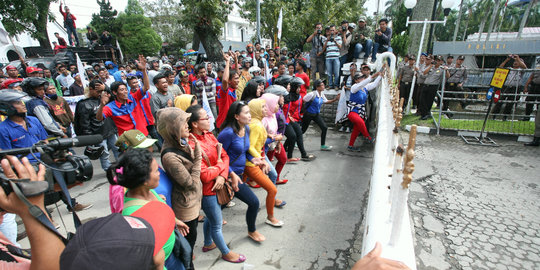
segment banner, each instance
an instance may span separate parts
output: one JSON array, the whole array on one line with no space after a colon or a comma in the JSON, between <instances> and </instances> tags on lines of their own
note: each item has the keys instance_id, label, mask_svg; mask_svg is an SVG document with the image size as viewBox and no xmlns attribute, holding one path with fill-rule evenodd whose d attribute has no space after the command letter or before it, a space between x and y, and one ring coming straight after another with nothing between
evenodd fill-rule
<instances>
[{"instance_id":1,"label":"banner","mask_svg":"<svg viewBox=\"0 0 540 270\"><path fill-rule=\"evenodd\" d=\"M88 85L88 81L86 71L84 68L84 66L81 61L79 56L77 52L76 55L77 67L83 87L84 88L86 88Z\"/></svg>"},{"instance_id":2,"label":"banner","mask_svg":"<svg viewBox=\"0 0 540 270\"><path fill-rule=\"evenodd\" d=\"M203 86L202 99L202 106L207 113L207 114L209 118L210 127L209 131L211 132L214 130L215 122L215 118L210 107L204 87Z\"/></svg>"},{"instance_id":3,"label":"banner","mask_svg":"<svg viewBox=\"0 0 540 270\"><path fill-rule=\"evenodd\" d=\"M282 23L283 19L282 8L280 10L279 17L277 23L278 32L277 34L278 40L280 40L282 35Z\"/></svg>"}]
</instances>

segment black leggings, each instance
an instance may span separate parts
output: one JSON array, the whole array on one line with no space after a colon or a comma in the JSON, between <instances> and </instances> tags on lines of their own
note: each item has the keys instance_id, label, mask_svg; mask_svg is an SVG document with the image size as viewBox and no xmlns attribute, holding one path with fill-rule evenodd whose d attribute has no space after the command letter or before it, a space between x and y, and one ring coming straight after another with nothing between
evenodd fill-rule
<instances>
[{"instance_id":1,"label":"black leggings","mask_svg":"<svg viewBox=\"0 0 540 270\"><path fill-rule=\"evenodd\" d=\"M185 237L192 249L191 257L193 257L193 250L196 242L197 236L198 217L193 220L186 222L184 220L184 222L189 228L189 232ZM193 261L192 259L191 264L189 269L194 269Z\"/></svg>"},{"instance_id":2,"label":"black leggings","mask_svg":"<svg viewBox=\"0 0 540 270\"><path fill-rule=\"evenodd\" d=\"M321 146L326 144L325 143L327 130L328 129L326 124L319 113L315 114L308 113L306 112L303 117L302 126L302 133L305 133L309 126L312 120L318 125L321 130Z\"/></svg>"},{"instance_id":3,"label":"black leggings","mask_svg":"<svg viewBox=\"0 0 540 270\"><path fill-rule=\"evenodd\" d=\"M302 130L299 124L296 122L291 121L286 127L285 134L287 138L285 142L285 147L287 150L287 158L292 158L294 149L295 143L297 144L300 151L302 157L307 157L307 154L304 147L303 140Z\"/></svg>"}]
</instances>

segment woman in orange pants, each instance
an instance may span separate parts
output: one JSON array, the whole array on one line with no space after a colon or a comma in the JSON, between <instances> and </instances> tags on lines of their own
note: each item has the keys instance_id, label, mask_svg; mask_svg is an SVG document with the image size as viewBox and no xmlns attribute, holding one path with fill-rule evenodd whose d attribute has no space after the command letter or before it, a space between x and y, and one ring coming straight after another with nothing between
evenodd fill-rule
<instances>
[{"instance_id":1,"label":"woman in orange pants","mask_svg":"<svg viewBox=\"0 0 540 270\"><path fill-rule=\"evenodd\" d=\"M280 227L284 225L283 221L278 220L274 215L274 206L282 207L286 202L276 199L277 189L275 185L271 181L266 174L269 170L270 166L261 155L267 137L267 133L261 121L266 114L266 105L264 100L260 99L254 99L248 103L252 118L249 127L249 131L250 147L248 153L258 160L260 165L258 166L249 161L246 162L246 167L244 173L244 179L248 178L254 181L267 191L266 203L267 215L266 223L275 227Z\"/></svg>"}]
</instances>

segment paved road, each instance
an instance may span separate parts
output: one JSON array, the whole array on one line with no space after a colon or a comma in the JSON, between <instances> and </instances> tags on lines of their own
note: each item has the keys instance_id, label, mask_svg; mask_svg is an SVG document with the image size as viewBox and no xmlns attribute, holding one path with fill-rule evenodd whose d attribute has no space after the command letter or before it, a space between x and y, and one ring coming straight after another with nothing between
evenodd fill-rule
<instances>
[{"instance_id":1,"label":"paved road","mask_svg":"<svg viewBox=\"0 0 540 270\"><path fill-rule=\"evenodd\" d=\"M495 140L502 146L497 148L465 145L458 137L431 136L419 135L417 139L415 163L416 168L410 194L409 201L415 232L415 249L418 269L540 269L540 147L524 147L521 143L500 139Z\"/></svg>"},{"instance_id":2,"label":"paved road","mask_svg":"<svg viewBox=\"0 0 540 270\"><path fill-rule=\"evenodd\" d=\"M353 154L345 150L349 134L340 133L329 131L327 144L335 146L332 152L319 152L319 129L311 129L307 132L306 145L307 151L319 157L311 163L301 162L295 165L286 165L282 174L283 178L290 179L289 183L278 187L278 197L288 202L283 209L275 209L275 215L286 223L284 227L277 229L263 223L266 216L264 190L254 190L260 201L261 208L257 221L257 228L267 239L263 244L256 244L247 237L247 229L244 218L246 207L241 201L235 199L236 206L224 210L223 216L229 223L223 227L225 239L232 250L247 255L246 268L258 269L350 269L352 261L358 258L361 247L361 224L371 170L372 147L363 145L365 152ZM78 214L84 222L110 213L108 198L108 184L98 162L94 162L95 179L81 187L76 187L71 190L72 196L82 203L94 202L94 207ZM220 254L217 249L207 253L201 252L203 238L202 231L202 223L200 223L195 253L196 257L195 263L196 269L241 269L242 265L231 264L220 259ZM59 210L69 231L73 231L72 220L64 206L58 206ZM61 224L56 209L53 218ZM23 246L28 246L27 240L22 240ZM66 232L62 226L61 232Z\"/></svg>"}]
</instances>

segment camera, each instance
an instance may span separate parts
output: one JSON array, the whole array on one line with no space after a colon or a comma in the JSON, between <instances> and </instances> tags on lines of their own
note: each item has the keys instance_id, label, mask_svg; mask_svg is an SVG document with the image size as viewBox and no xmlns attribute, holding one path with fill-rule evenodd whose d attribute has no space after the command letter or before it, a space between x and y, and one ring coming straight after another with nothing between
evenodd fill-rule
<instances>
[{"instance_id":1,"label":"camera","mask_svg":"<svg viewBox=\"0 0 540 270\"><path fill-rule=\"evenodd\" d=\"M335 40L333 35L331 36L330 36L329 40L330 42L334 42L334 40Z\"/></svg>"},{"instance_id":2,"label":"camera","mask_svg":"<svg viewBox=\"0 0 540 270\"><path fill-rule=\"evenodd\" d=\"M317 33L319 36L322 32L322 30L321 29L317 29Z\"/></svg>"},{"instance_id":3,"label":"camera","mask_svg":"<svg viewBox=\"0 0 540 270\"><path fill-rule=\"evenodd\" d=\"M22 155L35 154L40 153L42 161L54 170L58 171L64 179L67 185L74 184L78 182L85 182L91 180L93 173L93 167L91 161L87 156L75 155L71 155L68 150L71 147L95 145L101 143L104 138L100 135L90 135L88 136L78 136L75 138L62 138L52 140L47 143L39 142L30 147L13 149L0 151L0 158L4 158L7 155ZM12 180L4 177L0 177L0 185L4 190L7 195L13 191L13 184L17 186L25 196L35 196L48 190L48 183L43 181L38 181L30 182L28 179L24 180Z\"/></svg>"},{"instance_id":4,"label":"camera","mask_svg":"<svg viewBox=\"0 0 540 270\"><path fill-rule=\"evenodd\" d=\"M342 26L342 31L346 31L348 29L344 26Z\"/></svg>"}]
</instances>

